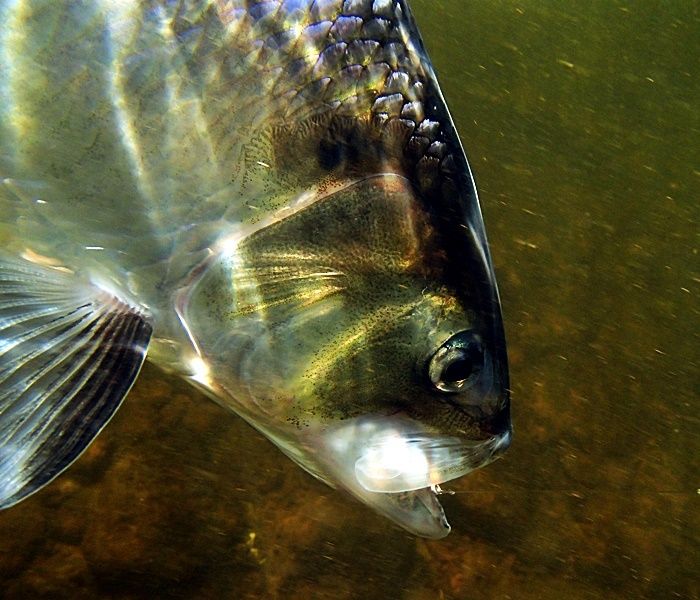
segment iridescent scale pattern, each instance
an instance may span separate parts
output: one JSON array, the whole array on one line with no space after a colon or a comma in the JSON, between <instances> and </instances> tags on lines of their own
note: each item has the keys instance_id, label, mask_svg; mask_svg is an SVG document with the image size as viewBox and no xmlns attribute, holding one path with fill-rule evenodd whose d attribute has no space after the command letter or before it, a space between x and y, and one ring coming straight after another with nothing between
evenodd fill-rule
<instances>
[{"instance_id":1,"label":"iridescent scale pattern","mask_svg":"<svg viewBox=\"0 0 700 600\"><path fill-rule=\"evenodd\" d=\"M406 153L416 161L419 174L441 167L444 174L454 172L454 162L445 140L435 109L427 99L426 86L433 86L435 79L405 3L398 0L330 0L300 1L257 1L244 8L237 2L217 2L217 9L221 19L239 39L255 40L246 60L259 66L268 77L268 92L280 100L280 113L285 120L302 119L313 113L330 110L355 117L370 113L379 127L396 128L396 132L407 140Z\"/></svg>"}]
</instances>

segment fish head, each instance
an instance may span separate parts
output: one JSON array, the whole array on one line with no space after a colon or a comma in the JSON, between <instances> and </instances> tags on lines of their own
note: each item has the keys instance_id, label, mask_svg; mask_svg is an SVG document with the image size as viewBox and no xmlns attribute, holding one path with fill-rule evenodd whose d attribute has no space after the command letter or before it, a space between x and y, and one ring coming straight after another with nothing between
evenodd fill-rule
<instances>
[{"instance_id":1,"label":"fish head","mask_svg":"<svg viewBox=\"0 0 700 600\"><path fill-rule=\"evenodd\" d=\"M378 171L365 176L352 171L336 176L327 185L303 191L280 212L243 235L239 233L225 240L188 294L183 313L210 375L207 384L217 397L266 434L295 461L328 484L344 488L418 536L442 537L450 530L435 492L437 486L490 462L509 445L511 435L507 362L498 294L479 211L459 195L473 189L470 176L459 185L445 185L431 194L386 161Z\"/></svg>"},{"instance_id":2,"label":"fish head","mask_svg":"<svg viewBox=\"0 0 700 600\"><path fill-rule=\"evenodd\" d=\"M237 194L233 232L225 232L183 305L182 316L208 370L207 384L215 397L251 422L301 466L330 485L346 489L412 533L441 538L450 530L436 494L439 485L490 462L509 446L511 434L508 368L498 292L472 174L407 3L345 3L336 11L314 2L310 14L313 20L334 19L292 32L306 37L289 44L287 28L250 56L269 66L270 98L261 96L251 103L257 118L247 121L238 138L245 140L232 168ZM273 68L286 75L273 79Z\"/></svg>"}]
</instances>

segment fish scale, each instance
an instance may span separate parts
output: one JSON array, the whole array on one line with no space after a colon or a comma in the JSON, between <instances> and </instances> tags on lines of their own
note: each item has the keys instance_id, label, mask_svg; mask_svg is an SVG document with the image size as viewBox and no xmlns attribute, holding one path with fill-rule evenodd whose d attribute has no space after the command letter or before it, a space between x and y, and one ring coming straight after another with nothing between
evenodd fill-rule
<instances>
[{"instance_id":1,"label":"fish scale","mask_svg":"<svg viewBox=\"0 0 700 600\"><path fill-rule=\"evenodd\" d=\"M324 4L325 12L319 12L312 6L304 17L298 4L293 5L297 25L308 19L321 18L325 20L306 25L306 30L313 30L314 35L295 34L289 29L275 32L275 25L288 23L286 19L265 21L262 15L256 25L264 25L261 35L266 36L266 46L278 46L277 37L283 34L288 37L287 46L277 48L292 58L300 59L297 64L308 69L294 68L292 80L298 88L295 92L303 95L303 88L328 77L322 98L338 110L343 110L342 102L364 92L373 100L372 111L383 125L398 115L413 121L413 126L432 143L440 136L438 123L425 117L423 81L427 79L427 74L416 72L416 60L411 58L405 41L410 33L405 31L407 24L402 11L394 2L345 2L339 12L340 3L336 3L336 10L332 11L333 3ZM273 3L265 3L265 10L260 13L268 16L273 13ZM309 74L310 61L305 59L315 54L319 55ZM278 83L277 94L283 95L289 91ZM383 80L375 75L388 68L389 72ZM282 73L283 81L289 84L288 73ZM277 14L288 9L283 2Z\"/></svg>"}]
</instances>

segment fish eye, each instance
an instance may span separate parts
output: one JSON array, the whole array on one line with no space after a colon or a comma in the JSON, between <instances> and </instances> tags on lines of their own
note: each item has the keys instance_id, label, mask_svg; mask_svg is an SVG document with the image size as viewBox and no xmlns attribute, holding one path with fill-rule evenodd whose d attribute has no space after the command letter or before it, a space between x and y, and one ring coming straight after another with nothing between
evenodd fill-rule
<instances>
[{"instance_id":1,"label":"fish eye","mask_svg":"<svg viewBox=\"0 0 700 600\"><path fill-rule=\"evenodd\" d=\"M479 337L470 331L463 331L452 336L436 351L429 362L428 373L429 378L434 387L441 391L453 393L462 391L472 386L477 380L484 366L484 349Z\"/></svg>"}]
</instances>

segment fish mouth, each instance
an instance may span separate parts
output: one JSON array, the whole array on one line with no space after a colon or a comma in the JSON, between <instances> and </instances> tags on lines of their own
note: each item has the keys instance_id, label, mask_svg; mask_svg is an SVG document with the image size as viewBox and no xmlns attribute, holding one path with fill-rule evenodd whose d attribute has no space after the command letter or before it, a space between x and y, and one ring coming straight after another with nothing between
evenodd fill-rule
<instances>
[{"instance_id":1,"label":"fish mouth","mask_svg":"<svg viewBox=\"0 0 700 600\"><path fill-rule=\"evenodd\" d=\"M435 539L445 537L451 530L438 496L442 493L440 485L460 477L495 460L511 444L512 434L510 429L482 440L471 440L436 435L422 430L415 420L395 416L365 417L346 422L325 432L325 467L330 479L414 535Z\"/></svg>"},{"instance_id":2,"label":"fish mouth","mask_svg":"<svg viewBox=\"0 0 700 600\"><path fill-rule=\"evenodd\" d=\"M511 431L482 440L467 440L451 437L434 437L422 434L404 434L390 430L374 437L355 463L355 473L358 481L367 491L390 493L404 492L436 486L464 475L491 462L510 445Z\"/></svg>"},{"instance_id":3,"label":"fish mouth","mask_svg":"<svg viewBox=\"0 0 700 600\"><path fill-rule=\"evenodd\" d=\"M443 445L437 442L426 444L410 440L406 442L410 448L409 453L414 455L420 468L386 471L381 467L383 477L367 477L367 468L372 469L370 460L358 460L356 467L357 478L366 491L381 498L375 507L403 528L418 536L434 539L444 538L450 533L451 528L438 496L445 493L440 485L489 464L509 447L513 433L509 430L504 433L481 441L468 443L455 441ZM427 457L419 458L420 446L425 446L426 455L442 456L425 474L419 474ZM418 486L425 480L431 480L429 487ZM411 487L412 489L398 490L403 487Z\"/></svg>"}]
</instances>

